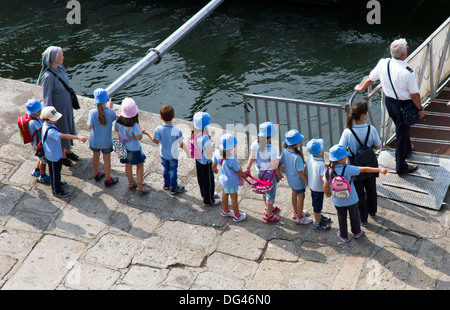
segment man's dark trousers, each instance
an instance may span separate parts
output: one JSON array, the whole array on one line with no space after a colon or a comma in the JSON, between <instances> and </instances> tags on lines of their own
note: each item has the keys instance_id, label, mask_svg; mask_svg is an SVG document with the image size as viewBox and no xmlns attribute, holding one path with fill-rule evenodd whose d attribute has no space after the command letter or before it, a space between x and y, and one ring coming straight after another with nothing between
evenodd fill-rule
<instances>
[{"instance_id":1,"label":"man's dark trousers","mask_svg":"<svg viewBox=\"0 0 450 310\"><path fill-rule=\"evenodd\" d=\"M408 167L405 161L407 157L411 151L410 132L410 126L403 123L403 117L402 113L400 109L400 105L405 106L411 101L396 100L396 99L385 96L385 104L389 115L393 121L396 127L396 150L395 154L396 160L396 174L402 174Z\"/></svg>"}]
</instances>

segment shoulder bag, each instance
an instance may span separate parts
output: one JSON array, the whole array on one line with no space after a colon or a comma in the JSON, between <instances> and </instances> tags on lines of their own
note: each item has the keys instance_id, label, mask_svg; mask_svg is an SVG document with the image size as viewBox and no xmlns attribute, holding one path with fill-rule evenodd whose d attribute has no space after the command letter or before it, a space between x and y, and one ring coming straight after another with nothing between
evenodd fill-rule
<instances>
[{"instance_id":1,"label":"shoulder bag","mask_svg":"<svg viewBox=\"0 0 450 310\"><path fill-rule=\"evenodd\" d=\"M51 72L62 84L65 88L70 94L71 95L72 105L73 109L80 109L80 107L77 96L74 90L70 87L55 73L52 70L48 69L47 71Z\"/></svg>"},{"instance_id":2,"label":"shoulder bag","mask_svg":"<svg viewBox=\"0 0 450 310\"><path fill-rule=\"evenodd\" d=\"M403 123L406 125L410 126L415 124L420 121L419 120L418 110L412 101L410 99L404 107L403 105L398 98L397 94L394 87L391 79L389 65L390 65L390 61L389 59L387 66L387 70L390 82L392 87L398 103L399 103L401 114L402 112L403 119Z\"/></svg>"}]
</instances>

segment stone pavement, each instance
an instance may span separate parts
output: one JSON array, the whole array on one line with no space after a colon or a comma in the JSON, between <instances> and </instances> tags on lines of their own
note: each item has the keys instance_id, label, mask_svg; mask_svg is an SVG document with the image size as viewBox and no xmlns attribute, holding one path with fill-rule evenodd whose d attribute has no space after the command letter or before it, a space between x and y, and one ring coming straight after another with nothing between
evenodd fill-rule
<instances>
[{"instance_id":1,"label":"stone pavement","mask_svg":"<svg viewBox=\"0 0 450 310\"><path fill-rule=\"evenodd\" d=\"M239 223L220 216L221 206L205 206L202 202L197 183L194 161L182 154L178 171L180 183L186 186L187 191L179 196L172 196L162 189L162 179L158 148L145 136L143 140L143 149L147 156L145 164L145 182L152 190L145 196L128 189L123 165L112 155L113 174L119 177L119 183L110 188L104 188L103 182L95 183L91 162L92 153L86 144L75 141L74 151L83 158L72 167L63 167L63 180L68 182L71 195L63 200L53 197L49 186L38 183L30 174L37 162L31 146L22 144L16 123L17 116L25 113L24 103L30 98L42 99L40 86L0 78L0 286L1 290L54 289L108 290L127 289L183 290L313 290L344 289L351 290L384 289L406 290L417 289L450 290L450 266L449 197L439 212L379 197L379 213L376 221L371 219L363 237L344 244L335 236L338 228L335 209L329 198L325 200L324 213L333 219L332 228L327 232L313 230L311 225L296 225L291 218L290 190L285 179L278 186L277 203L281 210L281 221L272 225L262 221L263 201L245 185L239 189L239 207L248 214L248 219ZM86 124L88 111L94 102L90 99L80 97L82 109L74 111L79 134L89 136ZM159 115L140 112L141 127L152 132L160 122ZM178 118L174 123L181 128L185 137L189 136L191 124ZM312 214L310 194L307 190L305 206ZM212 130L212 138L216 142L223 131Z\"/></svg>"}]
</instances>

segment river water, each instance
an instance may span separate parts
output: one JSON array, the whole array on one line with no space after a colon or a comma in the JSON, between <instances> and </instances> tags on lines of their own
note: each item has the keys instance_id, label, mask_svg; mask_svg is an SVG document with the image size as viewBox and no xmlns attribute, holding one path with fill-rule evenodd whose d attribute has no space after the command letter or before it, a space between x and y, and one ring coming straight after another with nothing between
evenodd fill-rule
<instances>
[{"instance_id":1,"label":"river water","mask_svg":"<svg viewBox=\"0 0 450 310\"><path fill-rule=\"evenodd\" d=\"M161 64L153 65L112 99L117 104L126 96L134 98L142 110L157 113L163 104L174 105L176 117L190 120L196 111L207 111L212 115L212 122L223 126L228 123L244 123L242 100L242 92L341 104L349 100L354 85L367 75L381 57L388 57L388 46L392 40L403 36L409 41L410 51L414 50L449 16L449 1L381 1L381 25L368 25L366 18L369 11L364 0L344 0L341 7L310 6L283 0L226 0L211 15L163 57ZM81 1L81 24L68 25L66 18L69 11L66 7L67 1L16 0L12 1L0 0L0 76L35 83L41 68L41 53L50 45L62 46L65 54L65 65L77 94L91 97L95 88L108 86L144 56L150 48L155 47L204 6L208 1L193 0L111 1Z\"/></svg>"}]
</instances>

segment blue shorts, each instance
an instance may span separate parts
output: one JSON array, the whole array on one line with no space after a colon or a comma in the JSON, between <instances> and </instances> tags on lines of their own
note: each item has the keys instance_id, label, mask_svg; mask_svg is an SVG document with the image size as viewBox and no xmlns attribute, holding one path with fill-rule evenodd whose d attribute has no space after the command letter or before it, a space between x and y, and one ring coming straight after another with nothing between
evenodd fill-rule
<instances>
[{"instance_id":1,"label":"blue shorts","mask_svg":"<svg viewBox=\"0 0 450 310\"><path fill-rule=\"evenodd\" d=\"M236 188L223 188L223 189L226 194L230 194L237 193L238 191L238 187L234 187Z\"/></svg>"},{"instance_id":2,"label":"blue shorts","mask_svg":"<svg viewBox=\"0 0 450 310\"><path fill-rule=\"evenodd\" d=\"M119 159L122 164L128 164L137 165L145 162L146 156L143 152L141 148L139 151L128 151L127 149L127 158L123 159Z\"/></svg>"},{"instance_id":3,"label":"blue shorts","mask_svg":"<svg viewBox=\"0 0 450 310\"><path fill-rule=\"evenodd\" d=\"M305 188L302 189L294 190L296 194L300 194L305 193Z\"/></svg>"},{"instance_id":4,"label":"blue shorts","mask_svg":"<svg viewBox=\"0 0 450 310\"><path fill-rule=\"evenodd\" d=\"M113 150L113 148L112 147L103 149L99 149L91 147L88 147L94 152L100 152L100 151L104 154L110 154Z\"/></svg>"}]
</instances>

